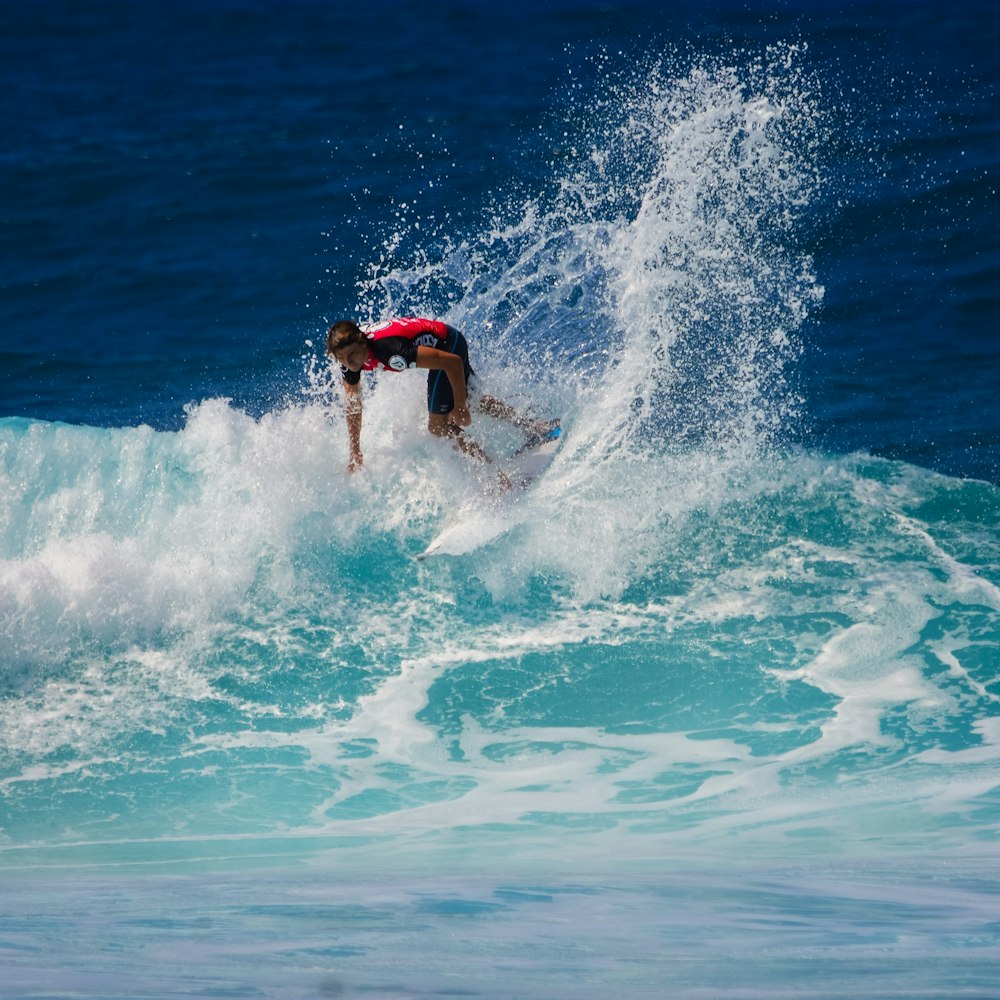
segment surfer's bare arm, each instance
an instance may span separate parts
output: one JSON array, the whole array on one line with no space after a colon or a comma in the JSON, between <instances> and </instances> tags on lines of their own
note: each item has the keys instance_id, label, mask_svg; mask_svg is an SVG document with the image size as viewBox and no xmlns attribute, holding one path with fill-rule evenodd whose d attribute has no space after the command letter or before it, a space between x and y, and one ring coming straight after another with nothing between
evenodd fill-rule
<instances>
[{"instance_id":1,"label":"surfer's bare arm","mask_svg":"<svg viewBox=\"0 0 1000 1000\"><path fill-rule=\"evenodd\" d=\"M418 346L416 352L416 364L419 369L443 370L448 378L451 385L454 402L454 408L448 416L450 422L459 426L468 426L472 423L468 406L467 389L463 361L459 355L424 346Z\"/></svg>"},{"instance_id":2,"label":"surfer's bare arm","mask_svg":"<svg viewBox=\"0 0 1000 1000\"><path fill-rule=\"evenodd\" d=\"M348 471L352 473L358 470L363 464L363 456L360 445L360 441L362 421L362 398L361 383L351 384L345 381L343 385L344 391L344 405L349 441L349 454Z\"/></svg>"}]
</instances>

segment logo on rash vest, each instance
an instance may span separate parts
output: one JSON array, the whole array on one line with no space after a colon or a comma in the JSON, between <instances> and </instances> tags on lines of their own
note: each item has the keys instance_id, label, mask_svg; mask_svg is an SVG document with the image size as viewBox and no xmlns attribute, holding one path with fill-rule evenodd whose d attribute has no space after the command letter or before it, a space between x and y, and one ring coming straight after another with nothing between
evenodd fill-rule
<instances>
[{"instance_id":1,"label":"logo on rash vest","mask_svg":"<svg viewBox=\"0 0 1000 1000\"><path fill-rule=\"evenodd\" d=\"M394 371L399 372L404 371L407 366L405 359L399 355L392 355L386 363L388 368Z\"/></svg>"}]
</instances>

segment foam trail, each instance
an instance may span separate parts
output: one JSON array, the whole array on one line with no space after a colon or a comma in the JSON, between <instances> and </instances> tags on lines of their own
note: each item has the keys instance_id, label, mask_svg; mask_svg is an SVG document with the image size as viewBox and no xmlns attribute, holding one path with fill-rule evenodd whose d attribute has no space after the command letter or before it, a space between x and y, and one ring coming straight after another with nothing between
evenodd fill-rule
<instances>
[{"instance_id":1,"label":"foam trail","mask_svg":"<svg viewBox=\"0 0 1000 1000\"><path fill-rule=\"evenodd\" d=\"M761 59L685 63L678 56L619 76L602 56L593 65L595 93L569 94L565 113L574 128L568 160L554 161L551 189L509 196L492 207L492 226L456 243L452 234L405 227L388 238L383 258L359 284L360 313L373 317L399 312L441 314L469 335L477 369L492 392L547 415L561 414L570 431L526 522L546 526L532 533L533 563L572 579L580 597L617 593L662 557L662 525L727 501L763 455L795 434L801 404L788 373L800 351L799 330L822 295L808 256L795 247L794 231L820 184L815 158L823 130L803 48L781 45ZM446 247L438 259L411 245L416 237ZM568 559L572 552L587 553L588 567ZM492 579L495 593L510 593L503 579ZM628 511L628 517L607 517L608 510Z\"/></svg>"}]
</instances>

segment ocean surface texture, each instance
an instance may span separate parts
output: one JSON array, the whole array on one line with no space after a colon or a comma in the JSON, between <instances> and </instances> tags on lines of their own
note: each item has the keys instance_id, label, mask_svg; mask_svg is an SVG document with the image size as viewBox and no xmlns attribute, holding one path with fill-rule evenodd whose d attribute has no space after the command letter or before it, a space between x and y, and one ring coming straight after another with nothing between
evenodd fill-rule
<instances>
[{"instance_id":1,"label":"ocean surface texture","mask_svg":"<svg viewBox=\"0 0 1000 1000\"><path fill-rule=\"evenodd\" d=\"M258 0L4 3L0 37L0 999L149 1000L184 997L548 1000L997 999L1000 970L1000 23L994 0L958 3L524 2ZM491 471L427 434L422 374L387 374L364 382L363 469L351 476L339 379L321 352L331 321L437 316L467 333L480 387L536 418L562 418L562 445L544 477L514 499L498 497ZM500 533L459 555L415 558L456 517ZM502 465L522 442L511 425L479 415L468 432Z\"/></svg>"}]
</instances>

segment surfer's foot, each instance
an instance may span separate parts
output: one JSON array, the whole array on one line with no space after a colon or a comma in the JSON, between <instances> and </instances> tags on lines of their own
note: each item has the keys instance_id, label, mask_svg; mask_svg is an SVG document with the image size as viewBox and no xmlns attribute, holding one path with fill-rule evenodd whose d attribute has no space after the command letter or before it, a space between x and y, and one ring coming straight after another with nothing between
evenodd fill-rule
<instances>
[{"instance_id":1,"label":"surfer's foot","mask_svg":"<svg viewBox=\"0 0 1000 1000\"><path fill-rule=\"evenodd\" d=\"M512 488L513 484L509 477L502 470L497 470L496 474L497 482L501 492L507 492Z\"/></svg>"},{"instance_id":2,"label":"surfer's foot","mask_svg":"<svg viewBox=\"0 0 1000 1000\"><path fill-rule=\"evenodd\" d=\"M541 420L534 422L527 433L523 448L528 448L533 447L551 438L558 437L561 431L559 418L547 421Z\"/></svg>"}]
</instances>

